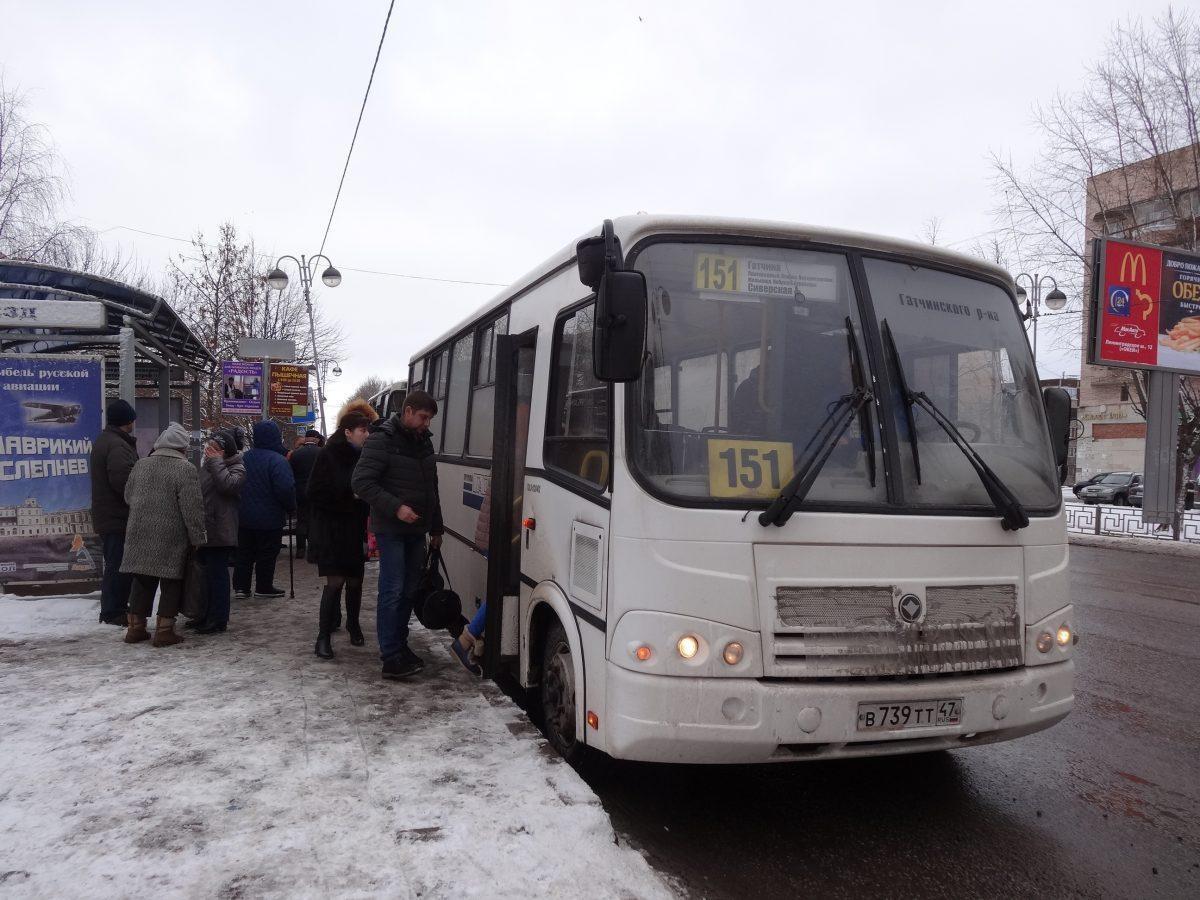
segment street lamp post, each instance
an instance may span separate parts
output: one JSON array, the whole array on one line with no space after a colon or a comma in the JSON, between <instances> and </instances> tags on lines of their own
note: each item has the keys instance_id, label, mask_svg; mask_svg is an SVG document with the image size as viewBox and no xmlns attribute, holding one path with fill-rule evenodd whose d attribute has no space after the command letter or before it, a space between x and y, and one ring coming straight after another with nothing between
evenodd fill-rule
<instances>
[{"instance_id":1,"label":"street lamp post","mask_svg":"<svg viewBox=\"0 0 1200 900\"><path fill-rule=\"evenodd\" d=\"M310 334L313 362L317 378L317 392L322 435L326 433L325 403L320 362L315 331L315 320L311 300L311 288L313 277L313 269L317 260L322 259L327 263L327 267L321 274L322 283L332 289L340 284L342 276L329 259L322 252L312 257L285 255L280 257L272 271L267 276L268 285L281 292L287 287L289 280L287 274L280 268L283 261L289 259L296 264L299 270L310 327Z\"/></svg>"},{"instance_id":2,"label":"street lamp post","mask_svg":"<svg viewBox=\"0 0 1200 900\"><path fill-rule=\"evenodd\" d=\"M1042 287L1048 283L1053 286L1045 298L1045 306L1050 310L1059 311L1067 304L1067 297L1058 287L1055 279L1049 275L1045 275L1021 273L1015 277L1017 301L1025 303L1026 309L1023 317L1026 321L1033 320L1033 338L1032 345L1035 367L1037 362L1037 322L1041 315L1042 297ZM1030 284L1028 293L1020 282L1023 278Z\"/></svg>"}]
</instances>

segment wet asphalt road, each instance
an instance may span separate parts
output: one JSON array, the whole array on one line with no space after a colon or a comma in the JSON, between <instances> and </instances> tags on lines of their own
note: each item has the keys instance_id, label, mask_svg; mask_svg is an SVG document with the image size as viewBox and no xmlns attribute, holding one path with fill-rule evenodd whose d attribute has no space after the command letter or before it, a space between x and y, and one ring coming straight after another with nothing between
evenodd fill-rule
<instances>
[{"instance_id":1,"label":"wet asphalt road","mask_svg":"<svg viewBox=\"0 0 1200 900\"><path fill-rule=\"evenodd\" d=\"M695 898L755 898L819 896L890 897L1200 897L1200 560L1073 545L1071 552L1073 602L1083 607L1074 713L1052 729L1014 742L923 756L747 767L682 767L589 760L581 772L601 798L619 832Z\"/></svg>"}]
</instances>

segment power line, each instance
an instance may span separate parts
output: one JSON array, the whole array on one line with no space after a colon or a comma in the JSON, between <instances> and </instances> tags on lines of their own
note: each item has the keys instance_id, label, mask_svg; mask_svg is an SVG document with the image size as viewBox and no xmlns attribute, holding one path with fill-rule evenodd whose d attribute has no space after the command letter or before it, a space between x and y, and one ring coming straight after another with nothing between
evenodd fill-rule
<instances>
[{"instance_id":1,"label":"power line","mask_svg":"<svg viewBox=\"0 0 1200 900\"><path fill-rule=\"evenodd\" d=\"M432 282L497 287L506 287L507 283L501 283L440 277L349 267L344 266L343 270L367 274ZM103 234L116 230L123 230L194 246L195 240L120 224L113 224L98 231L97 234ZM259 252L257 256L271 261L272 256ZM207 244L200 244L204 247L211 247ZM88 219L88 217L80 216L79 218Z\"/></svg>"},{"instance_id":2,"label":"power line","mask_svg":"<svg viewBox=\"0 0 1200 900\"><path fill-rule=\"evenodd\" d=\"M319 253L323 253L347 172L360 127L387 31L395 0L391 0L366 89L346 159L325 231L321 244Z\"/></svg>"}]
</instances>

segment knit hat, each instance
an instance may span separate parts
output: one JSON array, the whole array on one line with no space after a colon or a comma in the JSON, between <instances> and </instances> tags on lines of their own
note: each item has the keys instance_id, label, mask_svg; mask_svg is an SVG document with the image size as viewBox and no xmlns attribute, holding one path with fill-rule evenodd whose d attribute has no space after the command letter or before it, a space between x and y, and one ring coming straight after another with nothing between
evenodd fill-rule
<instances>
[{"instance_id":1,"label":"knit hat","mask_svg":"<svg viewBox=\"0 0 1200 900\"><path fill-rule=\"evenodd\" d=\"M108 425L119 427L124 426L135 421L137 417L136 411L128 402L122 399L116 399L106 407L106 420Z\"/></svg>"},{"instance_id":2,"label":"knit hat","mask_svg":"<svg viewBox=\"0 0 1200 900\"><path fill-rule=\"evenodd\" d=\"M168 449L183 452L187 450L189 445L189 433L181 424L171 421L155 441L153 446L153 450Z\"/></svg>"}]
</instances>

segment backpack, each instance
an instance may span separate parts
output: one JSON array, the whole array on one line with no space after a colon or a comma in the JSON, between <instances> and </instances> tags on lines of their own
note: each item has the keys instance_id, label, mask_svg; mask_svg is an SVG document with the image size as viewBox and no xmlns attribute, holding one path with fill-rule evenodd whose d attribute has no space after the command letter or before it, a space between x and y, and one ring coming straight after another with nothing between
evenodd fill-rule
<instances>
[{"instance_id":1,"label":"backpack","mask_svg":"<svg viewBox=\"0 0 1200 900\"><path fill-rule=\"evenodd\" d=\"M422 570L413 604L416 616L421 625L430 630L438 630L448 628L462 619L462 610L461 599L449 584L449 574L443 558L437 549L431 549ZM444 580L438 569L446 575Z\"/></svg>"}]
</instances>

